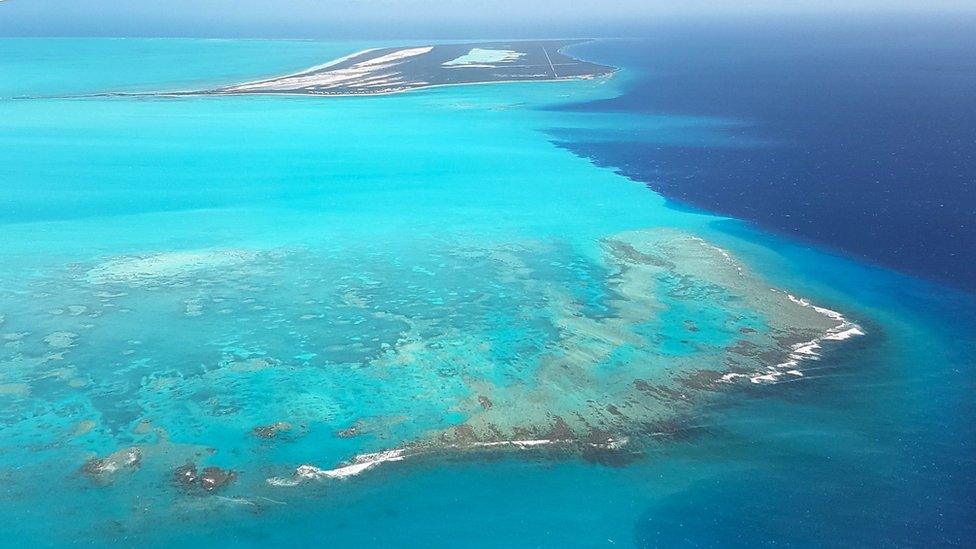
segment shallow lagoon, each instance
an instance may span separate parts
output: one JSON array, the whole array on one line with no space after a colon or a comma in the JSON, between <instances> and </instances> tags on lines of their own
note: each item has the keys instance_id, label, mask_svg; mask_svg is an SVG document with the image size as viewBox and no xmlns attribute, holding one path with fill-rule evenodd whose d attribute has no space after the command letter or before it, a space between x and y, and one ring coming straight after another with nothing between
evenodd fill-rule
<instances>
[{"instance_id":1,"label":"shallow lagoon","mask_svg":"<svg viewBox=\"0 0 976 549\"><path fill-rule=\"evenodd\" d=\"M642 186L572 155L547 141L553 127L605 127L606 116L542 111L536 107L614 94L615 80L439 89L383 98L48 99L0 103L0 165L5 183L2 276L4 418L2 468L5 530L43 544L236 541L241 544L307 541L456 544L459 539L549 545L639 544L684 539L688 521L705 540L727 535L745 544L782 538L928 535L937 529L957 537L968 511L952 488L912 463L940 445L905 446L902 434L923 427L947 449L936 458L955 468L972 431L945 423L970 407L953 395L973 385L959 344L973 315L963 296L749 232L731 221L672 209ZM867 336L829 344L824 357L762 384L749 379L789 359L790 346L835 325L771 287L808 298L860 322ZM401 461L383 463L355 477L270 486L267 478L292 479L302 463L328 471L363 453L408 447L424 449ZM238 478L215 492L180 485L172 473L187 461L236 471ZM708 126L730 122L660 116L654 120L663 139L717 139ZM138 447L138 465L86 475L85 463ZM310 65L323 61L307 43L274 42L284 72L306 54ZM892 507L875 516L848 515L837 503L858 498ZM884 497L908 485L938 498L929 505ZM540 448L510 445L497 451L476 445L513 439L569 441ZM191 66L158 82L202 79L206 68ZM253 43L223 42L220 54L234 60ZM921 373L912 366L935 353L940 367ZM105 87L126 88L108 63ZM942 384L953 367L959 382L948 392ZM148 41L143 47L170 51L171 41ZM776 508L793 526L765 515ZM939 437L945 430L963 433L952 442ZM97 39L86 48L119 48ZM812 333L777 334L802 325ZM45 70L30 60L19 71ZM77 91L69 76L62 91Z\"/></svg>"}]
</instances>

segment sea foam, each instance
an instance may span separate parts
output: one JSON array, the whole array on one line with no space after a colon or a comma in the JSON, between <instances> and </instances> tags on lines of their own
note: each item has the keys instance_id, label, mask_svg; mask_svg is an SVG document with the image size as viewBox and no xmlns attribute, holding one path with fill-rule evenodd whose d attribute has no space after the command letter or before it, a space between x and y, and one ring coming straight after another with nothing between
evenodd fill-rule
<instances>
[{"instance_id":1,"label":"sea foam","mask_svg":"<svg viewBox=\"0 0 976 549\"><path fill-rule=\"evenodd\" d=\"M753 375L730 373L721 377L725 381L732 381L737 378L746 377L753 383L757 384L778 382L785 374L801 378L803 374L798 367L804 361L813 361L821 359L821 352L823 341L844 341L852 337L865 335L864 330L857 324L849 320L840 313L830 309L812 304L808 299L797 297L789 293L784 293L790 301L800 306L809 308L837 322L835 326L830 328L813 339L793 344L786 360ZM775 288L772 292L779 292Z\"/></svg>"}]
</instances>

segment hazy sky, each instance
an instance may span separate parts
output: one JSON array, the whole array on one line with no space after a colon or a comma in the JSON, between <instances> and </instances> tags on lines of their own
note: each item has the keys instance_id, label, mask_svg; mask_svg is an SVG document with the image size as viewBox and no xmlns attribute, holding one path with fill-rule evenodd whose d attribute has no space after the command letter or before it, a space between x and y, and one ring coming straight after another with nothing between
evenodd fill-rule
<instances>
[{"instance_id":1,"label":"hazy sky","mask_svg":"<svg viewBox=\"0 0 976 549\"><path fill-rule=\"evenodd\" d=\"M422 36L435 37L507 36L522 37L561 34L622 35L640 25L678 18L749 16L804 16L815 12L836 14L976 11L976 0L692 0L676 1L654 0L0 0L0 36L78 36L93 35L126 36L257 36L361 38Z\"/></svg>"}]
</instances>

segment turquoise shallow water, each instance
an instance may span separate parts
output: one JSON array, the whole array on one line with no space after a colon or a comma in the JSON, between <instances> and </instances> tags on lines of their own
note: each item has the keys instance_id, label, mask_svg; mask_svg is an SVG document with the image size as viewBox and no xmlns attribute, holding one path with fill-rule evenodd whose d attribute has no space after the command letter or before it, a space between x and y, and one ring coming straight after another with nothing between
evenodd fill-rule
<instances>
[{"instance_id":1,"label":"turquoise shallow water","mask_svg":"<svg viewBox=\"0 0 976 549\"><path fill-rule=\"evenodd\" d=\"M3 543L72 544L302 544L314 540L339 544L530 546L752 545L790 540L799 545L951 543L971 537L973 297L754 232L736 221L670 208L656 193L549 143L559 128L651 127L661 140L721 147L721 127L739 121L557 112L540 107L613 95L626 70L612 80L446 88L378 98L12 99L0 100L0 311L4 336L0 470ZM7 40L0 98L176 88L286 72L359 49L355 43L160 40ZM821 360L802 362L803 376L777 376L772 383L715 383L715 375L741 372L744 378L786 358L783 350L825 328L823 319L769 289L782 289L843 313L867 335L828 344ZM271 487L266 478L290 479L299 464L331 469L355 456L420 443L434 448L352 477ZM474 444L515 438L599 441L595 435L634 439L620 452L596 452L584 443L535 450L471 451ZM212 493L173 482L173 470L186 461L238 471L238 479ZM84 465L127 448L138 448L139 464L86 475ZM289 425L271 440L251 432L278 421ZM735 264L687 234L728 250Z\"/></svg>"}]
</instances>

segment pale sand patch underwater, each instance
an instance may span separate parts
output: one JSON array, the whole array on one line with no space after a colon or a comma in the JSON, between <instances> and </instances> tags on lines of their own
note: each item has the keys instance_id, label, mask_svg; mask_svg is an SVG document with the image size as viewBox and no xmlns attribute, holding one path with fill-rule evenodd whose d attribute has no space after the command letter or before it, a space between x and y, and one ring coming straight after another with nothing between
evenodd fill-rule
<instances>
[{"instance_id":1,"label":"pale sand patch underwater","mask_svg":"<svg viewBox=\"0 0 976 549\"><path fill-rule=\"evenodd\" d=\"M239 250L204 250L202 251L167 252L135 257L126 257L102 263L88 271L87 276L89 281L96 284L112 282L122 282L133 283L150 282L156 279L184 275L189 272L203 269L225 267L247 260L249 253Z\"/></svg>"}]
</instances>

